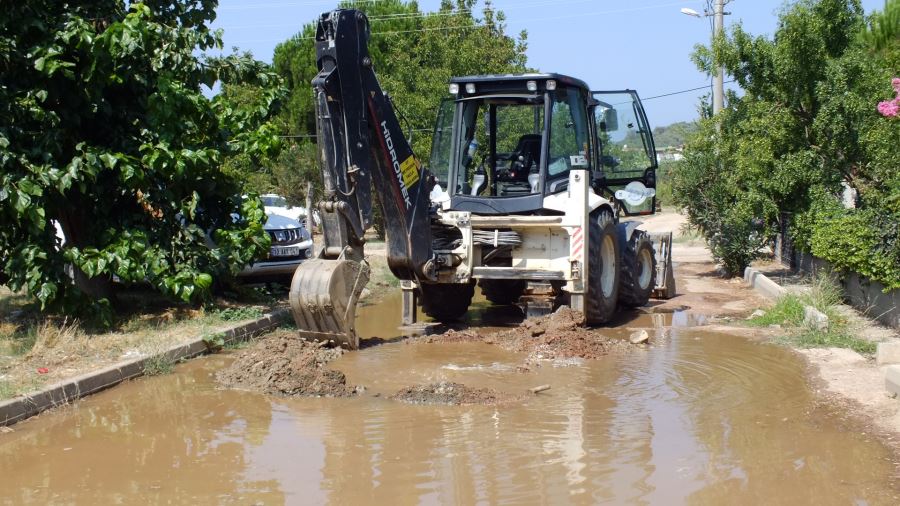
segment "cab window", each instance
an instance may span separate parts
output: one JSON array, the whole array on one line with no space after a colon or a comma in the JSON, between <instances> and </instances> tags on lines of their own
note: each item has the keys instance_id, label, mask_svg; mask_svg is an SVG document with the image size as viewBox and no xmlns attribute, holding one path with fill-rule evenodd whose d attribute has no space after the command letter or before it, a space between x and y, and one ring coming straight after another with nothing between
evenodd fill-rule
<instances>
[{"instance_id":1,"label":"cab window","mask_svg":"<svg viewBox=\"0 0 900 506\"><path fill-rule=\"evenodd\" d=\"M565 177L571 168L589 168L588 143L589 135L588 124L584 107L585 100L577 89L571 88L565 88L556 92L553 97L549 142L548 174L550 179Z\"/></svg>"}]
</instances>

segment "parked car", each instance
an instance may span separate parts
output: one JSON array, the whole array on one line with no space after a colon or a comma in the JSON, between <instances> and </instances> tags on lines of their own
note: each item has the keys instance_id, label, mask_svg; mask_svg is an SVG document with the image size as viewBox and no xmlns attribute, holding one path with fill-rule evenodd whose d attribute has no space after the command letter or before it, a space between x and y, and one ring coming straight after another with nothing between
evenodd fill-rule
<instances>
[{"instance_id":1,"label":"parked car","mask_svg":"<svg viewBox=\"0 0 900 506\"><path fill-rule=\"evenodd\" d=\"M289 204L286 198L276 194L265 194L260 197L264 205L266 212L288 217L304 223L308 214L308 210L302 206L293 206ZM317 210L313 209L313 222L317 228L320 224L320 219Z\"/></svg>"},{"instance_id":2,"label":"parked car","mask_svg":"<svg viewBox=\"0 0 900 506\"><path fill-rule=\"evenodd\" d=\"M290 276L301 262L313 256L313 242L309 233L299 220L276 213L266 206L267 221L264 228L271 238L271 246L269 256L246 267L238 274L239 278Z\"/></svg>"}]
</instances>

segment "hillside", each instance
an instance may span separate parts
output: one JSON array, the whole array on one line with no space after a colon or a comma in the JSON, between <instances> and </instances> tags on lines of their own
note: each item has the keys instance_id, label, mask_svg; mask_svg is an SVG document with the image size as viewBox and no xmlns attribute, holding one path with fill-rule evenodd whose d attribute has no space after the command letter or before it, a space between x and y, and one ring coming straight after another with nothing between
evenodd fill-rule
<instances>
[{"instance_id":1,"label":"hillside","mask_svg":"<svg viewBox=\"0 0 900 506\"><path fill-rule=\"evenodd\" d=\"M697 131L698 127L697 122L677 122L666 126L660 126L653 129L653 134L656 147L661 148L682 146L690 135Z\"/></svg>"}]
</instances>

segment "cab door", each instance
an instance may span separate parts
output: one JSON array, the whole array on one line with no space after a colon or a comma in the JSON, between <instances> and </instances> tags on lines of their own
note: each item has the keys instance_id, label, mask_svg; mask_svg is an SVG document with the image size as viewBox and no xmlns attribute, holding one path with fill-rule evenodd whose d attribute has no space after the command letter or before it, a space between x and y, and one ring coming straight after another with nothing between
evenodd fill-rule
<instances>
[{"instance_id":1,"label":"cab door","mask_svg":"<svg viewBox=\"0 0 900 506\"><path fill-rule=\"evenodd\" d=\"M449 182L452 152L454 114L456 105L454 100L444 98L440 105L434 129L429 167L431 173L436 179L438 184L446 191L450 191Z\"/></svg>"},{"instance_id":2,"label":"cab door","mask_svg":"<svg viewBox=\"0 0 900 506\"><path fill-rule=\"evenodd\" d=\"M627 216L653 214L656 204L655 196L657 161L653 139L643 108L637 93L632 90L591 92L595 101L591 103L597 147L594 179L595 190L618 202Z\"/></svg>"}]
</instances>

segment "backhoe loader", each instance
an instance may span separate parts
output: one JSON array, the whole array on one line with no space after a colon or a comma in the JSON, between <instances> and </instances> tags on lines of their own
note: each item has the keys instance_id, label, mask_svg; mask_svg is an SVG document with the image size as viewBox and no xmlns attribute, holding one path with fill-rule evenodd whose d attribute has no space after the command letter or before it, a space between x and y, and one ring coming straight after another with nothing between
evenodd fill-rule
<instances>
[{"instance_id":1,"label":"backhoe loader","mask_svg":"<svg viewBox=\"0 0 900 506\"><path fill-rule=\"evenodd\" d=\"M484 75L453 78L437 115L430 160L423 165L411 150L391 102L379 85L368 50L369 23L362 11L338 9L321 15L316 36L317 75L312 83L316 107L319 161L324 183L324 199L318 204L325 243L316 257L300 265L293 276L289 299L300 336L356 349L355 309L370 272L364 257L365 233L373 221L373 192L377 192L385 227L388 267L401 281L404 325L416 322L419 308L431 318L445 323L465 316L478 284L487 299L496 304L519 304L528 316L546 313L563 304L583 313L586 325L604 324L620 309L644 305L652 295L666 297L674 294L670 233L650 238L630 217L655 213L656 160L651 130L636 91L593 91L581 80L559 74Z\"/></svg>"}]
</instances>

